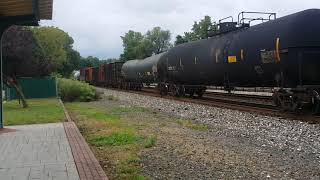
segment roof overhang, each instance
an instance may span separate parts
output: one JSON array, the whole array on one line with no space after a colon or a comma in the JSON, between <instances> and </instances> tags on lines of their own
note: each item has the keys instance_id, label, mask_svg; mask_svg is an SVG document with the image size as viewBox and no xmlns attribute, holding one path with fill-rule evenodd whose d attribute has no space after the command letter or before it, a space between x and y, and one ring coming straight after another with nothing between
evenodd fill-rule
<instances>
[{"instance_id":1,"label":"roof overhang","mask_svg":"<svg viewBox=\"0 0 320 180\"><path fill-rule=\"evenodd\" d=\"M52 14L53 0L1 0L0 3L0 23L2 24L15 25L37 25L40 20L45 19L52 19Z\"/></svg>"}]
</instances>

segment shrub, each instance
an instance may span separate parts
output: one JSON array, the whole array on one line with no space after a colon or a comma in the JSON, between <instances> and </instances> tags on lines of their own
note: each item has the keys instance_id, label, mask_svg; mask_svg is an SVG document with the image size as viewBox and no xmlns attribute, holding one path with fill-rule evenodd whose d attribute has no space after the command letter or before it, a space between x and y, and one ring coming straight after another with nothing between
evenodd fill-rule
<instances>
[{"instance_id":1,"label":"shrub","mask_svg":"<svg viewBox=\"0 0 320 180\"><path fill-rule=\"evenodd\" d=\"M70 102L76 101L80 101L84 102L96 100L100 98L100 94L94 87L89 85L89 84L74 80L62 78L59 78L58 81L58 89L59 95L63 101Z\"/></svg>"}]
</instances>

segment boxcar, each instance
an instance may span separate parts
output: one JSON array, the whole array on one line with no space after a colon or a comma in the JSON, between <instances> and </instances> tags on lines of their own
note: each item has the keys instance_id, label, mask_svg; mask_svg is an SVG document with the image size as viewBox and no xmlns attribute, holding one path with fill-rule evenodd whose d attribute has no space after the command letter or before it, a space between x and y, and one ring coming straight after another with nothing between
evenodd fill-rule
<instances>
[{"instance_id":1,"label":"boxcar","mask_svg":"<svg viewBox=\"0 0 320 180\"><path fill-rule=\"evenodd\" d=\"M90 83L92 82L92 67L89 67L85 69L85 82Z\"/></svg>"},{"instance_id":2,"label":"boxcar","mask_svg":"<svg viewBox=\"0 0 320 180\"><path fill-rule=\"evenodd\" d=\"M92 80L90 84L94 85L98 85L99 70L99 67L93 67L92 70Z\"/></svg>"},{"instance_id":3,"label":"boxcar","mask_svg":"<svg viewBox=\"0 0 320 180\"><path fill-rule=\"evenodd\" d=\"M121 87L122 85L122 79L121 70L123 63L124 62L114 62L105 65L105 77L106 85L110 87Z\"/></svg>"},{"instance_id":4,"label":"boxcar","mask_svg":"<svg viewBox=\"0 0 320 180\"><path fill-rule=\"evenodd\" d=\"M106 85L105 70L105 66L107 65L103 64L101 65L99 65L98 72L98 83L100 86L104 86Z\"/></svg>"}]
</instances>

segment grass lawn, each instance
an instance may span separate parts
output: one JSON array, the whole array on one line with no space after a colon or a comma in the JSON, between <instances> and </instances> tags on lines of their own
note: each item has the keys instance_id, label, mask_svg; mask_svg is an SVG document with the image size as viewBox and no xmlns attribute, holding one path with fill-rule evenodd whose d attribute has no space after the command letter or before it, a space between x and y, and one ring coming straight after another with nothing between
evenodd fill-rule
<instances>
[{"instance_id":1,"label":"grass lawn","mask_svg":"<svg viewBox=\"0 0 320 180\"><path fill-rule=\"evenodd\" d=\"M47 99L29 99L28 101L29 107L27 108L22 108L19 104L17 100L11 101L4 103L4 123L6 126L11 125L35 124L49 123L53 123L60 122L65 120L65 117L64 112L60 104L58 99L54 98L49 98Z\"/></svg>"},{"instance_id":2,"label":"grass lawn","mask_svg":"<svg viewBox=\"0 0 320 180\"><path fill-rule=\"evenodd\" d=\"M65 103L66 106L81 132L94 151L102 166L106 165L107 172L109 179L126 179L141 180L146 179L141 175L140 160L137 154L143 149L153 147L156 143L156 137L152 135L139 133L139 129L147 128L140 122L124 116L124 115L132 113L141 113L146 112L149 110L138 107L120 107L104 108L90 105L90 103ZM101 161L105 161L109 161L106 164Z\"/></svg>"}]
</instances>

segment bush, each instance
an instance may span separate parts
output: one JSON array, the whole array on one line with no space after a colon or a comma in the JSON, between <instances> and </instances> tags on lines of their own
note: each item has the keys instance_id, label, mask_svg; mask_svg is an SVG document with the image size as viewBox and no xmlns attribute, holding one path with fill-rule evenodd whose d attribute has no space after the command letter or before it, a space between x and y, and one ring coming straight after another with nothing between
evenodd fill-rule
<instances>
[{"instance_id":1,"label":"bush","mask_svg":"<svg viewBox=\"0 0 320 180\"><path fill-rule=\"evenodd\" d=\"M59 95L63 101L69 102L78 101L84 102L96 100L100 98L100 94L94 87L89 85L89 84L74 80L62 78L59 78L58 81L58 89Z\"/></svg>"}]
</instances>

